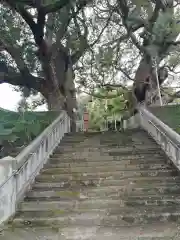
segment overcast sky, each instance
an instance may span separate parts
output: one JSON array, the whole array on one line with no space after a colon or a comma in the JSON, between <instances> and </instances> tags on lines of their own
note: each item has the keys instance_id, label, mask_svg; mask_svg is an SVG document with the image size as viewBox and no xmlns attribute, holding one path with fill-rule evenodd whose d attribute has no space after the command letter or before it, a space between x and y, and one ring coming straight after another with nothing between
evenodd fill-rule
<instances>
[{"instance_id":1,"label":"overcast sky","mask_svg":"<svg viewBox=\"0 0 180 240\"><path fill-rule=\"evenodd\" d=\"M13 88L8 84L5 83L0 85L0 107L5 108L9 110L15 110L17 109L17 105L19 101L21 98L20 93L17 92L13 90Z\"/></svg>"},{"instance_id":2,"label":"overcast sky","mask_svg":"<svg viewBox=\"0 0 180 240\"><path fill-rule=\"evenodd\" d=\"M0 107L3 108L14 111L18 110L17 109L18 103L21 98L21 94L20 93L15 91L11 85L4 83L5 84L0 84ZM36 111L42 111L46 110L46 105L45 107L44 105L37 108Z\"/></svg>"}]
</instances>

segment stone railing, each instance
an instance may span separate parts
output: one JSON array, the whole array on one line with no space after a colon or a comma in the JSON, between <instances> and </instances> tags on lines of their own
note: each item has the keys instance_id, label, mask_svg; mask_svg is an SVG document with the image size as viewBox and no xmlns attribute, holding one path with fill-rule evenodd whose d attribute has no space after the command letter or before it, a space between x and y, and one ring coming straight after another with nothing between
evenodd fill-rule
<instances>
[{"instance_id":1,"label":"stone railing","mask_svg":"<svg viewBox=\"0 0 180 240\"><path fill-rule=\"evenodd\" d=\"M159 144L166 154L173 162L177 167L179 170L180 168L180 135L175 132L175 131L165 124L144 107L140 105L139 110L139 125L151 135L154 140Z\"/></svg>"},{"instance_id":2,"label":"stone railing","mask_svg":"<svg viewBox=\"0 0 180 240\"><path fill-rule=\"evenodd\" d=\"M0 224L9 219L15 213L18 202L23 198L25 193L31 186L36 177L43 166L47 161L49 157L60 142L63 137L65 133L69 132L70 128L70 123L69 118L65 112L61 112L58 118L50 125L29 145L15 158L7 157L3 159L0 159Z\"/></svg>"}]
</instances>

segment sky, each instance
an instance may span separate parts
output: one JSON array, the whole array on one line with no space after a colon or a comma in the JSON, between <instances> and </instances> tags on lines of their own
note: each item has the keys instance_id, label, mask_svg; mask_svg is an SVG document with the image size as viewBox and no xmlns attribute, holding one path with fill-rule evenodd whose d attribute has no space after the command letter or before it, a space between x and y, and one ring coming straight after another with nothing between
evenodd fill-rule
<instances>
[{"instance_id":1,"label":"sky","mask_svg":"<svg viewBox=\"0 0 180 240\"><path fill-rule=\"evenodd\" d=\"M2 84L0 84L0 107L3 108L10 110L15 111L17 110L18 102L20 101L21 97L21 93L14 90L12 86L10 84L4 83ZM46 110L46 108L45 106L41 106L37 108L36 111L42 111Z\"/></svg>"},{"instance_id":2,"label":"sky","mask_svg":"<svg viewBox=\"0 0 180 240\"><path fill-rule=\"evenodd\" d=\"M13 87L8 84L5 83L0 85L0 107L10 110L16 111L15 110L17 109L17 105L19 101L21 98L21 97L20 93L13 90Z\"/></svg>"}]
</instances>

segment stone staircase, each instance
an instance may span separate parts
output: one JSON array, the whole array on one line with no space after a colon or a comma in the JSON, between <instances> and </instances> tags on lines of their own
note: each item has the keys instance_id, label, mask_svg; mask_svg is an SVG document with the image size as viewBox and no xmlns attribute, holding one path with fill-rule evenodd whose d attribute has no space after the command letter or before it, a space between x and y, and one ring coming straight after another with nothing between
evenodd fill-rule
<instances>
[{"instance_id":1,"label":"stone staircase","mask_svg":"<svg viewBox=\"0 0 180 240\"><path fill-rule=\"evenodd\" d=\"M91 240L117 240L122 239L126 240L131 239L148 240L156 239L160 240L179 239L179 232L178 225L180 221L180 175L178 170L174 167L160 148L149 136L145 131L137 129L138 130L128 130L123 133L108 132L102 133L76 133L75 135L67 134L64 138L38 176L31 190L27 194L23 202L19 204L17 213L14 218L9 220L0 236L0 240L33 240L37 239L42 240L78 240L82 239Z\"/></svg>"}]
</instances>

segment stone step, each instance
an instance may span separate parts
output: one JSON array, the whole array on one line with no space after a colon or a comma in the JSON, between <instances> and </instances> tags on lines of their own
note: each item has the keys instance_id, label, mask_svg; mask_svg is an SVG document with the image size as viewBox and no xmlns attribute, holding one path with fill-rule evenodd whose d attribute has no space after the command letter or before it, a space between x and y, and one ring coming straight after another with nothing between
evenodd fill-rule
<instances>
[{"instance_id":1,"label":"stone step","mask_svg":"<svg viewBox=\"0 0 180 240\"><path fill-rule=\"evenodd\" d=\"M160 146L153 144L155 145L150 144L146 145L148 144L142 144L136 145L136 144L132 146L126 145L128 146L123 146L121 145L117 147L113 147L109 148L106 146L101 145L101 149L104 153L104 151L113 152L127 152L142 151L146 150L151 152L154 151L161 150ZM104 148L105 147L107 148Z\"/></svg>"},{"instance_id":2,"label":"stone step","mask_svg":"<svg viewBox=\"0 0 180 240\"><path fill-rule=\"evenodd\" d=\"M168 159L163 157L159 155L159 157L153 157L146 158L142 155L140 158L139 155L135 155L137 156L120 157L120 156L113 157L105 156L101 156L97 158L93 157L84 158L80 157L74 157L74 156L70 158L71 157L66 158L62 157L63 158L50 158L47 164L73 164L79 164L79 166L83 164L90 165L88 166L100 165L98 166L108 164L113 165L117 163L121 163L122 165L133 164L168 164L172 165L172 161L168 160Z\"/></svg>"},{"instance_id":3,"label":"stone step","mask_svg":"<svg viewBox=\"0 0 180 240\"><path fill-rule=\"evenodd\" d=\"M53 183L45 182L37 182L33 185L32 190L36 190L41 191L51 190L72 189L72 188L76 190L77 189L91 188L98 187L108 187L115 186L122 187L131 185L135 188L136 187L149 188L153 188L153 186L157 188L165 188L163 187L169 188L173 188L176 186L180 186L180 179L175 181L172 178L168 180L170 181L162 181L165 179L155 181L151 181L143 182L142 180L136 181L131 180L133 179L127 180L100 180L80 181L76 180L72 181L68 181L52 182Z\"/></svg>"},{"instance_id":4,"label":"stone step","mask_svg":"<svg viewBox=\"0 0 180 240\"><path fill-rule=\"evenodd\" d=\"M74 182L74 181L79 183L86 184L86 182L96 183L107 182L111 184L111 181L115 181L117 180L121 181L121 183L131 182L135 181L140 183L139 184L147 182L148 183L156 184L158 182L177 181L179 182L180 177L178 176L168 176L170 175L162 176L145 176L137 177L139 176L124 177L120 177L118 173L118 175L113 174L115 175L110 174L109 176L92 176L87 177L85 173L84 175L86 176L80 176L76 175L72 176L68 176L66 173L66 176L58 175L49 176L49 175L42 174L36 177L36 182L49 182L50 184L52 183L72 181Z\"/></svg>"},{"instance_id":5,"label":"stone step","mask_svg":"<svg viewBox=\"0 0 180 240\"><path fill-rule=\"evenodd\" d=\"M57 209L67 212L67 211L71 211L74 209L80 209L78 210L85 209L107 209L105 210L112 209L117 209L125 207L126 208L136 208L140 209L144 212L144 209L153 209L161 207L166 207L169 209L173 207L174 208L178 207L179 210L180 206L180 196L177 196L173 197L165 195L165 198L156 196L150 198L148 197L143 197L145 198L138 197L130 199L123 198L121 199L104 198L96 199L86 199L78 201L74 200L66 201L60 200L62 201L44 201L46 200L38 201L25 201L21 203L20 203L18 208L20 212L27 211L47 211L51 210L55 211Z\"/></svg>"},{"instance_id":6,"label":"stone step","mask_svg":"<svg viewBox=\"0 0 180 240\"><path fill-rule=\"evenodd\" d=\"M13 229L9 231L3 231L1 238L1 240L11 240L9 239L18 240L36 240L34 239L43 240L85 240L127 240L179 240L179 234L178 225L171 223L167 224L163 223L157 223L150 226L145 225L141 226L132 226L129 232L129 227L103 227L99 228L98 226L91 226L87 227L79 226L74 227L54 228L43 227L43 228L36 227L32 229L31 227L26 227L22 229L18 228L18 229L11 228Z\"/></svg>"},{"instance_id":7,"label":"stone step","mask_svg":"<svg viewBox=\"0 0 180 240\"><path fill-rule=\"evenodd\" d=\"M158 211L154 212L153 210L142 212L131 212L133 211L117 213L117 211L111 212L110 211L109 216L106 211L97 211L91 212L91 211L79 214L62 214L61 216L53 217L42 217L39 215L36 217L29 218L31 217L24 218L22 217L17 217L13 220L12 227L22 227L26 226L33 227L53 227L58 226L59 228L69 226L69 227L76 226L86 226L113 227L132 226L142 224L151 224L154 222L162 222L173 221L180 222L180 209L175 209L170 212L165 207L164 211Z\"/></svg>"},{"instance_id":8,"label":"stone step","mask_svg":"<svg viewBox=\"0 0 180 240\"><path fill-rule=\"evenodd\" d=\"M110 161L108 162L119 161L129 161L130 164L131 162L132 161L133 161L138 164L139 163L147 162L150 163L158 163L159 161L164 162L168 160L167 157L165 157L160 154L153 154L149 156L140 155L136 154L137 155L115 156L104 155L96 156L83 156L79 154L74 154L71 156L54 156L54 155L50 157L49 162L54 163L64 162L67 163L72 163L74 162L79 163L90 162L88 163L100 162L104 162ZM122 164L126 164L126 162L122 162Z\"/></svg>"},{"instance_id":9,"label":"stone step","mask_svg":"<svg viewBox=\"0 0 180 240\"><path fill-rule=\"evenodd\" d=\"M146 140L148 139L136 139L136 141L131 141L133 140L127 141L123 141L121 138L120 142L118 139L114 141L114 139L111 139L107 141L101 141L97 142L96 146L97 148L106 147L113 148L132 147L136 146L142 148L147 145L149 148L154 147L158 148L160 147L156 144L157 143L151 140L153 139ZM56 147L56 150L71 149L75 148L76 149L82 148L80 147L83 146L91 148L92 147L89 143L85 141L78 145L74 145L74 146L67 142L65 141L67 140L62 140L61 144Z\"/></svg>"},{"instance_id":10,"label":"stone step","mask_svg":"<svg viewBox=\"0 0 180 240\"><path fill-rule=\"evenodd\" d=\"M65 135L63 140L73 140L74 141L82 139L87 139L92 137L92 135L88 135L90 136L84 134L84 133L80 135L79 133L79 135L76 133L72 135L66 134Z\"/></svg>"},{"instance_id":11,"label":"stone step","mask_svg":"<svg viewBox=\"0 0 180 240\"><path fill-rule=\"evenodd\" d=\"M146 159L146 161L142 160L126 160L128 161L123 160L121 161L108 161L88 162L87 161L80 163L72 162L68 163L59 161L57 162L51 161L44 165L44 169L62 168L63 169L74 169L74 171L84 171L84 169L87 169L89 172L93 167L93 171L96 171L96 169L106 169L110 167L115 167L119 169L128 169L132 170L141 169L171 169L172 167L172 165L168 164L163 162L163 160L157 161L148 162Z\"/></svg>"},{"instance_id":12,"label":"stone step","mask_svg":"<svg viewBox=\"0 0 180 240\"><path fill-rule=\"evenodd\" d=\"M156 148L152 149L145 149L139 150L137 149L132 151L128 150L125 149L121 151L122 150L107 151L109 150L103 151L103 155L116 156L124 156L131 155L129 156L136 155L140 155L140 154L144 155L161 154L162 154L161 150L160 150ZM94 155L96 152L97 156L99 155L99 151L98 150L94 150L94 152L91 150L86 151L82 150L82 152L74 152L76 151L68 152L63 152L61 153L55 152L53 155L54 158L58 158L68 156L72 156L70 155L75 154L81 156L82 154L87 156L89 155L91 156L92 152Z\"/></svg>"},{"instance_id":13,"label":"stone step","mask_svg":"<svg viewBox=\"0 0 180 240\"><path fill-rule=\"evenodd\" d=\"M38 209L27 211L18 211L16 214L15 218L20 218L18 217L25 218L37 218L44 217L42 218L57 217L64 217L68 215L75 214L84 214L88 213L93 214L91 213L103 214L106 216L112 216L116 215L120 216L125 217L128 215L132 215L132 216L145 214L146 212L147 215L152 214L174 213L175 213L176 211L180 218L180 208L173 206L152 206L148 207L150 206L140 207L129 207L131 206L125 207L118 207L114 206L106 208L84 208L86 209L74 207L75 208L69 209L60 209L60 208L48 210L38 210Z\"/></svg>"},{"instance_id":14,"label":"stone step","mask_svg":"<svg viewBox=\"0 0 180 240\"><path fill-rule=\"evenodd\" d=\"M140 137L139 135L138 137L139 134L136 134L132 136L133 135L122 134L108 135L103 134L102 136L101 134L100 141L103 143L115 143L113 144L120 143L128 143L126 142L133 143L155 143L155 141L150 137L146 134L140 134Z\"/></svg>"},{"instance_id":15,"label":"stone step","mask_svg":"<svg viewBox=\"0 0 180 240\"><path fill-rule=\"evenodd\" d=\"M47 211L51 210L55 211L57 209L64 211L71 211L76 208L77 209L81 210L82 209L108 209L121 208L126 207L124 208L129 208L133 207L134 208L145 209L150 208L148 209L153 209L161 207L166 207L169 209L171 207L176 209L177 207L180 208L180 198L179 196L173 197L175 198L166 196L166 198L158 198L154 196L155 197L151 199L143 197L145 198L144 199L138 198L136 202L135 200L121 199L102 198L100 199L88 199L81 201L62 201L64 200L58 201L34 201L24 202L20 203L18 208L20 212L29 211Z\"/></svg>"},{"instance_id":16,"label":"stone step","mask_svg":"<svg viewBox=\"0 0 180 240\"><path fill-rule=\"evenodd\" d=\"M155 142L152 138L145 134L136 134L132 136L133 135L121 134L122 133L118 134L110 135L102 134L94 136L78 137L64 137L62 140L63 143L74 142L78 142L76 141L82 142L86 144L90 141L94 140L97 142L104 144L112 143L116 144L116 143L120 144L120 143L124 144L129 143L155 143ZM95 145L93 144L89 144L90 146Z\"/></svg>"},{"instance_id":17,"label":"stone step","mask_svg":"<svg viewBox=\"0 0 180 240\"><path fill-rule=\"evenodd\" d=\"M132 170L130 171L137 170L157 170L155 171L161 170L165 170L172 169L172 166L171 166L167 164L146 164L134 164L132 165L128 164L124 165L119 163L117 164L107 164L107 166L105 162L104 166L95 166L89 167L91 166L78 167L77 165L75 166L72 164L66 167L64 166L62 167L60 163L60 168L58 165L54 165L56 166L50 164L40 171L43 173L48 174L54 174L69 173L73 172L77 173L86 172L90 173L95 172L108 172L121 171Z\"/></svg>"},{"instance_id":18,"label":"stone step","mask_svg":"<svg viewBox=\"0 0 180 240\"><path fill-rule=\"evenodd\" d=\"M146 177L150 177L151 175L151 178L158 177L178 176L178 174L177 170L173 169L168 169L166 170L139 170L133 171L129 170L123 171L101 172L92 172L90 173L86 171L87 172L81 173L72 172L70 173L62 173L56 174L56 173L52 175L43 173L35 178L37 179L35 180L39 181L54 182L62 180L86 180L102 178L118 179L137 178Z\"/></svg>"},{"instance_id":19,"label":"stone step","mask_svg":"<svg viewBox=\"0 0 180 240\"><path fill-rule=\"evenodd\" d=\"M57 147L54 153L56 154L60 153L77 152L82 149L83 150L89 152L97 151L97 149L101 149L101 151L106 152L128 152L143 150L152 151L156 150L161 150L161 148L155 144L140 144L132 145L134 144L121 145L114 147L116 146L101 145L103 144L95 145L97 146L93 148L89 146L85 146L83 143L83 145L75 146L74 147L70 145L69 146L65 145L66 146L60 145L62 146Z\"/></svg>"},{"instance_id":20,"label":"stone step","mask_svg":"<svg viewBox=\"0 0 180 240\"><path fill-rule=\"evenodd\" d=\"M161 206L175 206L173 207L179 206L180 202L180 194L173 196L162 195L161 197L157 196L130 196L127 198L123 198L122 201L127 206L134 206L138 207L143 206L151 206L153 207L154 205Z\"/></svg>"},{"instance_id":21,"label":"stone step","mask_svg":"<svg viewBox=\"0 0 180 240\"><path fill-rule=\"evenodd\" d=\"M88 199L81 201L40 201L42 202L34 201L25 202L27 201L20 203L18 208L21 212L24 211L40 211L53 210L60 209L64 210L69 211L75 208L82 209L96 209L94 208L101 209L115 207L123 207L124 205L123 201L110 199L105 198L103 199Z\"/></svg>"},{"instance_id":22,"label":"stone step","mask_svg":"<svg viewBox=\"0 0 180 240\"><path fill-rule=\"evenodd\" d=\"M59 239L64 240L77 240L81 239L88 240L121 240L119 239L128 240L148 240L152 239L161 240L171 239L172 233L169 229L177 230L180 222L180 175L176 168L173 166L160 148L145 131L139 130L133 130L120 133L111 132L87 134L78 133L74 135L67 134L51 156L44 168L36 178L31 190L26 195L25 200L18 205L18 211L14 219L9 221L13 230L10 238L2 239L7 240L13 239L18 240L44 239L53 240ZM31 239L21 233L26 229L30 232ZM54 234L47 233L54 228L59 234L56 238ZM143 226L147 226L146 233L142 230ZM170 227L175 221L177 226L172 228ZM41 233L34 234L35 230L40 231L43 229ZM161 225L159 232L157 234L156 228ZM19 235L14 232L20 231ZM84 232L88 232L87 236ZM77 228L79 232L77 235Z\"/></svg>"},{"instance_id":23,"label":"stone step","mask_svg":"<svg viewBox=\"0 0 180 240\"><path fill-rule=\"evenodd\" d=\"M180 186L178 185L162 186L164 185L158 186L152 186L148 185L142 186L138 186L131 184L126 184L128 185L120 186L109 186L87 187L83 187L79 186L79 188L77 187L72 187L68 189L61 189L63 188L55 189L51 189L47 188L40 192L38 188L38 190L33 189L30 193L36 192L39 194L47 195L49 192L53 193L59 196L62 192L62 195L67 193L67 195L71 195L70 192L75 193L82 193L88 196L92 195L99 196L104 196L102 195L108 196L113 193L117 193L118 191L119 196L124 195L131 195L131 196L136 195L140 195L167 194L180 194ZM88 192L88 193L85 192L89 191Z\"/></svg>"},{"instance_id":24,"label":"stone step","mask_svg":"<svg viewBox=\"0 0 180 240\"><path fill-rule=\"evenodd\" d=\"M66 137L62 140L62 144L69 145L74 144L75 145L81 143L82 143L87 140L88 140L88 137L78 137L72 138L74 137L70 138Z\"/></svg>"},{"instance_id":25,"label":"stone step","mask_svg":"<svg viewBox=\"0 0 180 240\"><path fill-rule=\"evenodd\" d=\"M100 162L104 161L106 162L108 161L113 163L113 161L122 161L135 160L140 161L140 160L148 162L152 163L151 162L151 160L154 164L157 161L163 161L161 160L172 162L167 157L160 153L153 154L153 152L151 155L137 154L132 155L114 156L109 156L109 154L104 154L103 152L95 153L89 153L87 154L83 152L81 152L77 154L75 153L69 155L65 155L65 154L61 156L57 155L53 155L50 157L48 162L60 160L62 162L68 162L69 164L70 160L73 162L77 161L78 162L85 162L83 161L90 162Z\"/></svg>"},{"instance_id":26,"label":"stone step","mask_svg":"<svg viewBox=\"0 0 180 240\"><path fill-rule=\"evenodd\" d=\"M141 197L146 196L150 198L152 196L156 195L160 198L164 195L170 196L174 195L176 196L180 195L180 187L172 187L171 189L166 187L156 188L146 188L136 187L134 188L130 186L124 187L120 187L116 186L114 187L103 187L83 189L74 189L64 190L62 189L58 191L57 190L53 190L39 191L30 191L25 199L28 201L35 199L41 200L45 200L47 199L48 201L55 200L69 200L73 199L77 200L94 198L102 198L109 197L107 198L119 197L119 199L127 197L130 199L134 196Z\"/></svg>"},{"instance_id":27,"label":"stone step","mask_svg":"<svg viewBox=\"0 0 180 240\"><path fill-rule=\"evenodd\" d=\"M90 131L92 132L87 131L89 132L77 132L73 133L69 132L71 133L67 133L64 135L68 138L69 137L75 138L79 136L80 137L88 137L86 136L90 137L94 136L98 135L96 136L103 134L103 132L99 131L94 132Z\"/></svg>"},{"instance_id":28,"label":"stone step","mask_svg":"<svg viewBox=\"0 0 180 240\"><path fill-rule=\"evenodd\" d=\"M111 148L133 148L137 148L144 149L146 145L147 147L148 148L155 148L159 149L159 147L155 142L151 140L145 141L142 139L134 141L136 142L130 141L124 141L121 139L120 141L116 140L102 141L96 141L96 143L94 146L90 144L89 145L88 138L87 140L74 143L69 141L62 140L61 144L56 147L55 151L63 151L64 149L71 150L82 149L83 147L88 149L89 148L96 148L100 149L101 147L104 148L106 147L110 149Z\"/></svg>"},{"instance_id":29,"label":"stone step","mask_svg":"<svg viewBox=\"0 0 180 240\"><path fill-rule=\"evenodd\" d=\"M158 154L162 154L161 150L160 150L156 148L152 149L149 149L145 150L147 149L142 150L138 150L138 149L131 151L124 151L126 150L122 151L110 151L107 153L111 156L115 156L128 155L140 154L147 155Z\"/></svg>"}]
</instances>

